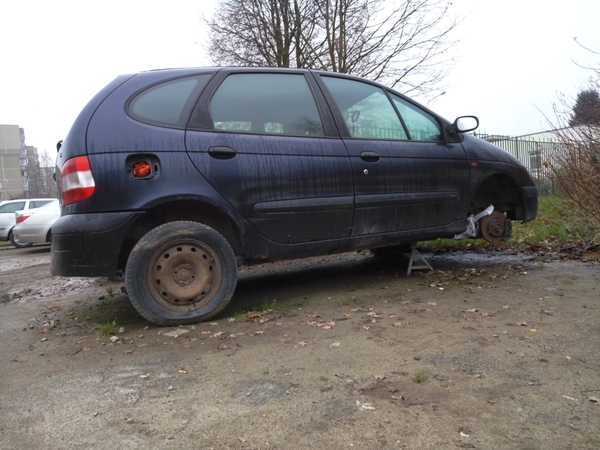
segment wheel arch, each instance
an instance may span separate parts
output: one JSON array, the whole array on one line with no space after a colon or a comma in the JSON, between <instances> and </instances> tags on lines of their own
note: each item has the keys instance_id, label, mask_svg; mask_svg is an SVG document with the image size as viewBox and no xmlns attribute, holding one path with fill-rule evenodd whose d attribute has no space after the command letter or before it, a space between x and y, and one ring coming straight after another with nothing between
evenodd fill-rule
<instances>
[{"instance_id":1,"label":"wheel arch","mask_svg":"<svg viewBox=\"0 0 600 450\"><path fill-rule=\"evenodd\" d=\"M524 201L520 186L511 175L503 173L496 173L488 176L480 182L476 188L471 201L470 206L469 214L476 214L491 205L494 205L494 210L506 213L507 217L513 220L523 220L526 214Z\"/></svg>"},{"instance_id":2,"label":"wheel arch","mask_svg":"<svg viewBox=\"0 0 600 450\"><path fill-rule=\"evenodd\" d=\"M234 294L237 281L237 265L234 252L225 237L213 228L197 221L176 221L165 223L149 231L134 247L127 262L125 274L125 282L130 301L139 313L149 321L158 325L179 325L197 323L214 317L224 309Z\"/></svg>"},{"instance_id":3,"label":"wheel arch","mask_svg":"<svg viewBox=\"0 0 600 450\"><path fill-rule=\"evenodd\" d=\"M157 204L146 210L142 217L130 228L124 239L119 256L119 267L124 268L130 253L138 241L149 231L163 224L178 221L189 221L201 223L214 229L226 239L232 248L235 254L243 254L243 245L241 237L241 228L231 216L215 205L201 199L193 198L170 200Z\"/></svg>"}]
</instances>

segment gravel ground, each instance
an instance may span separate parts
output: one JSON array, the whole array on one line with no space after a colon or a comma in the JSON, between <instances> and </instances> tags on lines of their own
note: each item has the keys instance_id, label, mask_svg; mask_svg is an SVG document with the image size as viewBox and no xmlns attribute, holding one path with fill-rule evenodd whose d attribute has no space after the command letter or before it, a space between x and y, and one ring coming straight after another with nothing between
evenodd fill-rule
<instances>
[{"instance_id":1,"label":"gravel ground","mask_svg":"<svg viewBox=\"0 0 600 450\"><path fill-rule=\"evenodd\" d=\"M525 255L459 253L427 256L435 269L406 275L406 259L380 260L364 252L242 268L236 294L226 311L214 321L193 326L162 328L146 323L129 304L121 280L56 278L49 275L49 247L37 246L24 250L0 248L0 414L0 449L148 449L382 449L474 448L479 449L600 449L600 268L596 262L547 262Z\"/></svg>"}]
</instances>

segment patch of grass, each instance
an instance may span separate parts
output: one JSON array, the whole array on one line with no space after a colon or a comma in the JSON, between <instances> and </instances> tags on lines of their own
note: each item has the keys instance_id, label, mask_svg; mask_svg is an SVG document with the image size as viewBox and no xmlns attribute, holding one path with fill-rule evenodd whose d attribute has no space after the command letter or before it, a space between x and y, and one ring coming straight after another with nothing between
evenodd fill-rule
<instances>
[{"instance_id":1,"label":"patch of grass","mask_svg":"<svg viewBox=\"0 0 600 450\"><path fill-rule=\"evenodd\" d=\"M570 244L580 244L592 242L597 236L597 231L573 214L568 201L558 196L539 196L537 219L524 224L519 221L514 221L512 237L508 240L494 246L483 239L470 239L458 241L451 239L440 239L419 243L419 248L434 250L456 250L479 249L509 249L524 250L539 246L555 248Z\"/></svg>"},{"instance_id":2,"label":"patch of grass","mask_svg":"<svg viewBox=\"0 0 600 450\"><path fill-rule=\"evenodd\" d=\"M364 317L363 315L363 322L368 323L375 323L376 321L374 315L374 313L370 312L371 313L367 313Z\"/></svg>"},{"instance_id":3,"label":"patch of grass","mask_svg":"<svg viewBox=\"0 0 600 450\"><path fill-rule=\"evenodd\" d=\"M268 300L265 296L262 307L262 312L271 312L275 311L276 307L276 300Z\"/></svg>"},{"instance_id":4,"label":"patch of grass","mask_svg":"<svg viewBox=\"0 0 600 450\"><path fill-rule=\"evenodd\" d=\"M247 314L252 312L257 313L268 313L276 311L279 305L277 305L277 300L268 300L266 296L260 306L254 306L249 310L243 309L234 311L231 317L233 318L235 322L241 322L245 319Z\"/></svg>"},{"instance_id":5,"label":"patch of grass","mask_svg":"<svg viewBox=\"0 0 600 450\"><path fill-rule=\"evenodd\" d=\"M112 321L108 321L104 324L100 324L100 334L103 336L107 337L111 335L113 331L117 326L116 318Z\"/></svg>"},{"instance_id":6,"label":"patch of grass","mask_svg":"<svg viewBox=\"0 0 600 450\"><path fill-rule=\"evenodd\" d=\"M441 238L435 240L419 242L418 247L419 249L434 250L438 249L451 250L466 250L474 248L483 248L490 247L489 243L483 239L472 239L455 241L455 240L447 238Z\"/></svg>"},{"instance_id":7,"label":"patch of grass","mask_svg":"<svg viewBox=\"0 0 600 450\"><path fill-rule=\"evenodd\" d=\"M418 383L424 382L427 378L427 377L424 371L422 371L417 373L413 376L413 380Z\"/></svg>"},{"instance_id":8,"label":"patch of grass","mask_svg":"<svg viewBox=\"0 0 600 450\"><path fill-rule=\"evenodd\" d=\"M596 233L592 227L574 215L568 202L560 197L556 196L544 196L539 198L539 203L538 216L534 221L523 224L517 223L513 230L513 240L518 244L526 243L536 245L545 245L553 243L560 244L591 242L594 238Z\"/></svg>"},{"instance_id":9,"label":"patch of grass","mask_svg":"<svg viewBox=\"0 0 600 450\"><path fill-rule=\"evenodd\" d=\"M111 285L109 285L105 287L106 292L109 297L114 297L115 294L116 296L116 291L117 293L115 286Z\"/></svg>"},{"instance_id":10,"label":"patch of grass","mask_svg":"<svg viewBox=\"0 0 600 450\"><path fill-rule=\"evenodd\" d=\"M232 317L236 323L238 323L242 321L245 317L247 313L247 311L243 310L234 311L234 312Z\"/></svg>"}]
</instances>

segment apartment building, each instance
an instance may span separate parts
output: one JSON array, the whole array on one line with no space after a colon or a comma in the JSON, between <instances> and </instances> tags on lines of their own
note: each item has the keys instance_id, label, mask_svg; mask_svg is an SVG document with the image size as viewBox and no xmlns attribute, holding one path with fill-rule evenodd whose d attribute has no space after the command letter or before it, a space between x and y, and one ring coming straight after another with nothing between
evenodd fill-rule
<instances>
[{"instance_id":1,"label":"apartment building","mask_svg":"<svg viewBox=\"0 0 600 450\"><path fill-rule=\"evenodd\" d=\"M0 124L0 201L18 198L43 197L49 195L42 188L38 151L35 147L25 145L25 137L24 130L17 125L8 125Z\"/></svg>"}]
</instances>

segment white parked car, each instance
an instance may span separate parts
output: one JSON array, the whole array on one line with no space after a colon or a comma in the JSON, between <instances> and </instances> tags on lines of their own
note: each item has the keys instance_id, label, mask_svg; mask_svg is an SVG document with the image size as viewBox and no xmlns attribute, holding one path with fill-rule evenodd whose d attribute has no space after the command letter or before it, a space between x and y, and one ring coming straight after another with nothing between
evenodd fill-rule
<instances>
[{"instance_id":1,"label":"white parked car","mask_svg":"<svg viewBox=\"0 0 600 450\"><path fill-rule=\"evenodd\" d=\"M30 211L16 211L17 223L13 230L13 239L21 246L28 246L39 243L49 243L51 240L51 229L53 224L61 216L61 209L58 199L53 199L51 202L34 211L29 215ZM21 220L24 216L25 220Z\"/></svg>"},{"instance_id":2,"label":"white parked car","mask_svg":"<svg viewBox=\"0 0 600 450\"><path fill-rule=\"evenodd\" d=\"M17 199L0 202L0 241L9 241L17 248L26 247L32 245L24 241L22 242L17 242L14 238L13 233L13 229L16 225L15 212L18 211L32 212L29 210L34 210L56 200L51 198L35 198L31 199Z\"/></svg>"}]
</instances>

